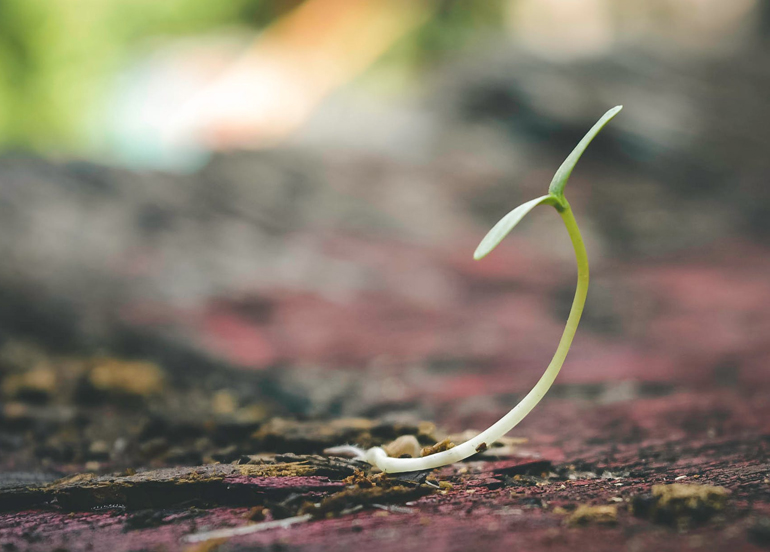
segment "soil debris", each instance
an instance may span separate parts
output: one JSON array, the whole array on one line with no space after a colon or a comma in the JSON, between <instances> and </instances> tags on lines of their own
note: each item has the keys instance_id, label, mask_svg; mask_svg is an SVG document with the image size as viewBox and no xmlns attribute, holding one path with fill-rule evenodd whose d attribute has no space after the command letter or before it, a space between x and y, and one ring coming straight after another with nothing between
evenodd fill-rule
<instances>
[{"instance_id":1,"label":"soil debris","mask_svg":"<svg viewBox=\"0 0 770 552\"><path fill-rule=\"evenodd\" d=\"M153 363L137 361L127 361L107 358L96 361L87 378L88 382L96 392L103 393L107 395L122 395L142 397L147 397L160 393L164 388L164 376L160 367Z\"/></svg>"},{"instance_id":2,"label":"soil debris","mask_svg":"<svg viewBox=\"0 0 770 552\"><path fill-rule=\"evenodd\" d=\"M383 449L389 457L398 458L414 458L420 455L421 447L417 439L414 435L404 435L400 437L382 447Z\"/></svg>"},{"instance_id":3,"label":"soil debris","mask_svg":"<svg viewBox=\"0 0 770 552\"><path fill-rule=\"evenodd\" d=\"M373 475L367 475L362 472L358 472L344 481L349 484L345 490L326 497L318 504L309 505L305 508L300 510L300 514L310 514L317 518L324 517L328 518L337 516L350 511L358 507L365 507L407 502L436 491L436 487L421 483L414 483L382 473Z\"/></svg>"},{"instance_id":4,"label":"soil debris","mask_svg":"<svg viewBox=\"0 0 770 552\"><path fill-rule=\"evenodd\" d=\"M209 540L197 541L192 546L185 548L185 552L216 552L223 544L227 542L228 537L222 537L220 538L213 538Z\"/></svg>"},{"instance_id":5,"label":"soil debris","mask_svg":"<svg viewBox=\"0 0 770 552\"><path fill-rule=\"evenodd\" d=\"M571 526L584 526L592 524L609 525L613 525L617 523L617 507L613 505L584 505L579 506L567 519L567 524Z\"/></svg>"},{"instance_id":6,"label":"soil debris","mask_svg":"<svg viewBox=\"0 0 770 552\"><path fill-rule=\"evenodd\" d=\"M374 476L367 475L363 470L357 470L354 474L344 479L343 481L346 485L361 488L370 488L375 486L377 481L380 479L382 474L378 474Z\"/></svg>"},{"instance_id":7,"label":"soil debris","mask_svg":"<svg viewBox=\"0 0 770 552\"><path fill-rule=\"evenodd\" d=\"M47 365L33 368L33 369L27 372L8 375L2 382L1 390L3 395L10 398L23 400L33 403L41 403L45 402L56 392L57 378L55 371Z\"/></svg>"},{"instance_id":8,"label":"soil debris","mask_svg":"<svg viewBox=\"0 0 770 552\"><path fill-rule=\"evenodd\" d=\"M521 438L504 436L499 439L490 443L488 442L476 449L476 453L482 457L490 459L505 457L514 457L519 453L520 445L528 442L528 438ZM461 432L449 435L444 441L448 441L452 444L451 448L459 444L463 443L478 436L480 432L472 429L467 429ZM433 446L438 446L439 444Z\"/></svg>"},{"instance_id":9,"label":"soil debris","mask_svg":"<svg viewBox=\"0 0 770 552\"><path fill-rule=\"evenodd\" d=\"M446 438L441 441L431 446L425 447L422 450L420 456L424 457L441 452L448 450L455 447L455 444L448 438Z\"/></svg>"},{"instance_id":10,"label":"soil debris","mask_svg":"<svg viewBox=\"0 0 770 552\"><path fill-rule=\"evenodd\" d=\"M257 506L250 508L248 512L244 514L244 518L250 521L256 522L260 522L265 520L266 516L266 508L263 506Z\"/></svg>"},{"instance_id":11,"label":"soil debris","mask_svg":"<svg viewBox=\"0 0 770 552\"><path fill-rule=\"evenodd\" d=\"M724 509L729 492L724 488L716 486L674 483L669 485L653 485L651 494L634 497L631 508L636 516L650 519L655 522L676 525L681 529L686 529L692 522L703 522L709 519L716 513Z\"/></svg>"}]
</instances>

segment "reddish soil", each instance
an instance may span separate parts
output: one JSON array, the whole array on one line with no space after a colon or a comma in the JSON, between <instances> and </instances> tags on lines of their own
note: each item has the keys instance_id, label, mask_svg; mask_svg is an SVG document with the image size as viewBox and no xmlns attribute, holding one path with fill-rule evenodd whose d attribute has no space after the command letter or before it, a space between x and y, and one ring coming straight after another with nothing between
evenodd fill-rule
<instances>
[{"instance_id":1,"label":"reddish soil","mask_svg":"<svg viewBox=\"0 0 770 552\"><path fill-rule=\"evenodd\" d=\"M767 249L738 239L671 256L633 262L597 255L586 315L563 371L545 401L509 436L526 441L489 449L471 461L409 478L378 479L361 465L318 457L329 446L385 444L401 435L414 435L427 447L453 433L486 427L514 404L540 375L558 339L574 285L572 264L513 236L483 264L469 261L468 246L409 245L405 240L363 237L337 230L312 233L312 229L276 238L295 245L305 239L321 254L300 282L281 282L276 273L268 283L238 286L229 281L218 283L224 291L187 306L125 297L112 308L112 288L97 294L71 337L80 346L62 347L35 332L47 318L5 313L4 326L30 330L4 336L0 348L0 542L5 550L169 550L511 550L758 550L770 547L770 258ZM292 526L195 544L182 540L187 535L308 515ZM114 325L101 342L88 332L105 320ZM112 266L114 283L139 281ZM160 263L145 278L172 274ZM16 295L9 286L4 305Z\"/></svg>"}]
</instances>

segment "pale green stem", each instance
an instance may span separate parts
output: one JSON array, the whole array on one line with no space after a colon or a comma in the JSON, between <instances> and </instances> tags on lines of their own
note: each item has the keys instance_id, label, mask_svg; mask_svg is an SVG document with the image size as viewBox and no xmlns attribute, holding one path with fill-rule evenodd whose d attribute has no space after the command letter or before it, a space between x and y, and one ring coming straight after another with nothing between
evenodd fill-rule
<instances>
[{"instance_id":1,"label":"pale green stem","mask_svg":"<svg viewBox=\"0 0 770 552\"><path fill-rule=\"evenodd\" d=\"M589 280L588 258L578 226L569 205L563 196L555 203L569 234L575 251L578 275L576 291L566 326L556 351L544 374L523 400L496 423L475 437L449 450L420 458L390 458L381 447L372 448L366 451L365 457L368 462L385 472L394 473L432 469L463 460L484 449L502 437L522 421L540 401L550 388L558 374L566 358L578 326L585 304Z\"/></svg>"}]
</instances>

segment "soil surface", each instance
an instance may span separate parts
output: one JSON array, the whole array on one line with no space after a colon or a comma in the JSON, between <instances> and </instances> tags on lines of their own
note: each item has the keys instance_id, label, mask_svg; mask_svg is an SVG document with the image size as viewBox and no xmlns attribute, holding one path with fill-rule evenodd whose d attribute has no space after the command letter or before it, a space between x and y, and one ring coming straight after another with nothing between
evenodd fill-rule
<instances>
[{"instance_id":1,"label":"soil surface","mask_svg":"<svg viewBox=\"0 0 770 552\"><path fill-rule=\"evenodd\" d=\"M516 204L541 194L565 151L594 118L569 123L563 142L518 136L529 149L442 150L435 164L278 151L218 158L195 176L139 174L82 163L58 163L16 157L0 161L0 413L0 545L3 551L408 550L706 550L757 551L770 548L770 257L765 240L767 206L752 190L767 164L763 145L752 175L700 188L694 203L691 180L633 171L622 125L599 138L571 179L570 200L585 231L593 271L587 309L565 367L545 400L504 441L489 445L468 461L430 472L386 477L351 459L324 456L328 447L387 445L403 435L416 451L439 451L490 425L520 400L540 376L558 341L574 290L574 259L557 217L537 211L486 260L474 264L470 254L491 224ZM710 150L693 139L688 159L700 166ZM733 147L750 155L743 142L726 135Z\"/></svg>"},{"instance_id":2,"label":"soil surface","mask_svg":"<svg viewBox=\"0 0 770 552\"><path fill-rule=\"evenodd\" d=\"M362 546L385 550L457 550L483 547L499 551L522 545L527 549L658 550L757 550L770 545L769 398L765 392L748 396L728 390L708 393L674 393L663 398L645 398L595 407L574 399L549 400L526 430L528 443L490 448L481 458L428 473L382 476L353 461L320 456L268 453L270 449L289 448L300 439L305 450L320 452L335 435L340 441L383 442L385 436L411 432L423 441L436 439L427 425L422 428L370 423L364 420L329 423L284 423L252 433L249 443L258 454L191 467L131 470L101 476L90 472L58 479L54 465L47 471L5 471L0 492L0 537L6 550L339 550ZM260 529L250 534L219 537L194 542L214 530L238 527ZM270 524L277 520L290 520L284 527ZM173 460L159 453L159 464ZM177 445L180 454L194 445Z\"/></svg>"}]
</instances>

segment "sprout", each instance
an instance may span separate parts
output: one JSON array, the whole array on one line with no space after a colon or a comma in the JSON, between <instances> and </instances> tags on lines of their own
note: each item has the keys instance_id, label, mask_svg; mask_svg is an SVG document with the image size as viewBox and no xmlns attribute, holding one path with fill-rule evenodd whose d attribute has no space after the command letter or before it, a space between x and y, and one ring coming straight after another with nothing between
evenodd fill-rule
<instances>
[{"instance_id":1,"label":"sprout","mask_svg":"<svg viewBox=\"0 0 770 552\"><path fill-rule=\"evenodd\" d=\"M552 205L561 216L574 247L577 264L577 286L570 313L564 331L553 358L541 378L523 400L492 426L471 439L448 450L420 458L390 458L382 447L374 447L365 451L354 447L344 447L347 453L354 449L356 455L385 472L394 473L432 469L460 461L486 449L488 445L498 440L516 426L541 400L553 383L561 368L569 350L584 308L589 280L589 269L587 255L579 229L569 204L564 196L564 188L575 165L589 144L598 133L623 107L617 106L606 113L589 131L570 154L557 171L550 185L548 194L522 204L502 218L483 239L474 254L474 259L479 260L489 254L516 225L535 207L542 204Z\"/></svg>"}]
</instances>

